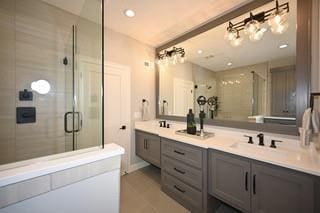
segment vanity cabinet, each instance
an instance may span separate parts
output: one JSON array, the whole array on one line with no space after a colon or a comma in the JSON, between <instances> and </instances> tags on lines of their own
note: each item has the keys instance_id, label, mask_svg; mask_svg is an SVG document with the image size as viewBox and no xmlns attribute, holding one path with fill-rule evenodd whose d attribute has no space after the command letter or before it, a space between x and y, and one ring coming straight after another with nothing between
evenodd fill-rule
<instances>
[{"instance_id":1,"label":"vanity cabinet","mask_svg":"<svg viewBox=\"0 0 320 213\"><path fill-rule=\"evenodd\" d=\"M296 213L306 212L310 213L315 212L315 191L316 185L314 177L309 175L280 167L267 164L225 153L219 151L209 150L208 173L209 173L208 182L208 190L209 194L244 212L263 213L281 213L285 212Z\"/></svg>"},{"instance_id":2,"label":"vanity cabinet","mask_svg":"<svg viewBox=\"0 0 320 213\"><path fill-rule=\"evenodd\" d=\"M136 130L135 133L136 153L136 154L144 160L160 168L161 168L161 162L160 157L161 149L160 138L159 136L148 133L141 131Z\"/></svg>"},{"instance_id":3,"label":"vanity cabinet","mask_svg":"<svg viewBox=\"0 0 320 213\"><path fill-rule=\"evenodd\" d=\"M253 186L252 195L252 212L268 213L279 212L301 213L304 212L314 212L314 181L310 176L285 169L280 167L268 166L258 163L252 163L252 182Z\"/></svg>"},{"instance_id":4,"label":"vanity cabinet","mask_svg":"<svg viewBox=\"0 0 320 213\"><path fill-rule=\"evenodd\" d=\"M209 151L209 166L208 173L209 171L208 186L208 192L212 195L221 200L245 212L250 212L251 205L250 194L251 189L250 180L250 163L248 160L224 154L224 153L215 152Z\"/></svg>"},{"instance_id":5,"label":"vanity cabinet","mask_svg":"<svg viewBox=\"0 0 320 213\"><path fill-rule=\"evenodd\" d=\"M162 179L161 187L163 191L192 212L207 212L207 150L201 148L164 138L161 138L161 163L162 166L161 171L161 181Z\"/></svg>"}]
</instances>

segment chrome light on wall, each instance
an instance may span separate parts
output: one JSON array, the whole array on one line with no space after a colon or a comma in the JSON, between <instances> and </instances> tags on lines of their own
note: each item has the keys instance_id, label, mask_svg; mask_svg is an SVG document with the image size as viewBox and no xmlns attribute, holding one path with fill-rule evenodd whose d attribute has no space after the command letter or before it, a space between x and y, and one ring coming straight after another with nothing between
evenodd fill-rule
<instances>
[{"instance_id":1,"label":"chrome light on wall","mask_svg":"<svg viewBox=\"0 0 320 213\"><path fill-rule=\"evenodd\" d=\"M287 15L289 11L289 2L279 5L279 1L276 1L276 7L256 14L254 15L251 11L249 17L239 22L234 24L231 22L229 22L225 36L225 39L229 41L232 46L237 46L241 45L242 41L241 37L238 33L243 30L244 34L248 35L250 41L259 41L263 38L264 34L267 30L267 28L261 26L267 21L272 33L277 34L282 34L287 30L289 25L287 21Z\"/></svg>"},{"instance_id":2,"label":"chrome light on wall","mask_svg":"<svg viewBox=\"0 0 320 213\"><path fill-rule=\"evenodd\" d=\"M172 50L164 50L162 53L158 53L157 56L157 64L160 65L166 65L166 66L170 64L170 63L174 65L178 63L184 63L185 61L185 52L183 48L181 48L173 47Z\"/></svg>"}]
</instances>

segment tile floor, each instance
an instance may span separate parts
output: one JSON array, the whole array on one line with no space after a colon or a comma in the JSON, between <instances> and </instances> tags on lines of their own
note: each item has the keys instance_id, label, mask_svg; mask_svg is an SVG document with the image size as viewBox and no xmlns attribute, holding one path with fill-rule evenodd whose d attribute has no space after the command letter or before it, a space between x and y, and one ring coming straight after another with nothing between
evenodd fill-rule
<instances>
[{"instance_id":1,"label":"tile floor","mask_svg":"<svg viewBox=\"0 0 320 213\"><path fill-rule=\"evenodd\" d=\"M122 176L121 181L121 204L120 208L122 213L188 213L190 212L161 191L160 187L161 178L160 173L160 169L153 166L148 166L141 169L126 175Z\"/></svg>"}]
</instances>

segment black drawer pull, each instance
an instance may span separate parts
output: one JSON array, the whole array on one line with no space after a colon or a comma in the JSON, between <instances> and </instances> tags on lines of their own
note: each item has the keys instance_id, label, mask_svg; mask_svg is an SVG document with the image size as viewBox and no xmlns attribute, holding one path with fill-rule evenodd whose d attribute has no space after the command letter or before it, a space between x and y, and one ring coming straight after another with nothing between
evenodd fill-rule
<instances>
[{"instance_id":1,"label":"black drawer pull","mask_svg":"<svg viewBox=\"0 0 320 213\"><path fill-rule=\"evenodd\" d=\"M256 175L253 175L253 194L256 194Z\"/></svg>"},{"instance_id":2,"label":"black drawer pull","mask_svg":"<svg viewBox=\"0 0 320 213\"><path fill-rule=\"evenodd\" d=\"M187 173L176 168L174 168L174 170L181 174L184 174Z\"/></svg>"},{"instance_id":3,"label":"black drawer pull","mask_svg":"<svg viewBox=\"0 0 320 213\"><path fill-rule=\"evenodd\" d=\"M181 193L185 193L187 191L183 190L176 185L174 185L174 188L181 192Z\"/></svg>"},{"instance_id":4,"label":"black drawer pull","mask_svg":"<svg viewBox=\"0 0 320 213\"><path fill-rule=\"evenodd\" d=\"M174 152L180 155L185 155L185 153L177 151L178 150L174 150Z\"/></svg>"},{"instance_id":5,"label":"black drawer pull","mask_svg":"<svg viewBox=\"0 0 320 213\"><path fill-rule=\"evenodd\" d=\"M245 175L245 190L248 191L248 172L246 172Z\"/></svg>"}]
</instances>

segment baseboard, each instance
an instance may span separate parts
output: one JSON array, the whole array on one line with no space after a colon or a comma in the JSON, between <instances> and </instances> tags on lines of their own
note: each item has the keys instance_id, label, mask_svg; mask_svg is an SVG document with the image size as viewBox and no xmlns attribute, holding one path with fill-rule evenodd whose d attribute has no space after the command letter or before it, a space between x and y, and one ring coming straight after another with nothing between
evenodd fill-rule
<instances>
[{"instance_id":1,"label":"baseboard","mask_svg":"<svg viewBox=\"0 0 320 213\"><path fill-rule=\"evenodd\" d=\"M145 161L144 161L137 163L129 166L128 173L130 173L137 170L147 166L150 165L150 164Z\"/></svg>"}]
</instances>

